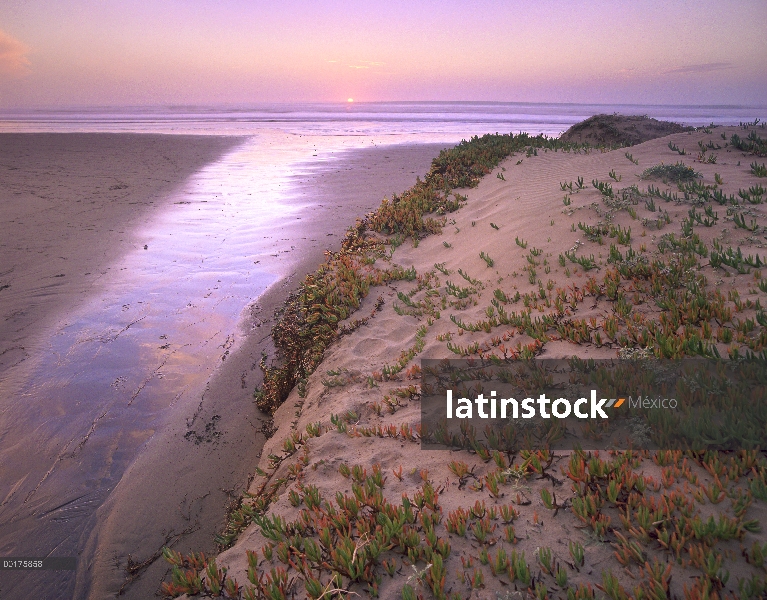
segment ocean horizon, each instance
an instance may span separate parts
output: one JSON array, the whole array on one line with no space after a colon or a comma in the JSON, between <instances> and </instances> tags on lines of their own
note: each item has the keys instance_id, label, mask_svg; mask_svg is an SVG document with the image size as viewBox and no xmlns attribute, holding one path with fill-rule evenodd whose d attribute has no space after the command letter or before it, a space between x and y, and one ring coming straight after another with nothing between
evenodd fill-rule
<instances>
[{"instance_id":1,"label":"ocean horizon","mask_svg":"<svg viewBox=\"0 0 767 600\"><path fill-rule=\"evenodd\" d=\"M52 109L0 109L0 132L133 132L220 135L252 135L265 128L276 128L299 134L364 136L369 135L406 136L408 141L434 141L434 136L460 139L486 133L525 133L557 136L573 125L595 114L644 115L661 120L669 120L692 126L703 126L711 124L732 125L765 117L766 106L728 104L702 105L698 104L678 105L493 102L400 101L394 102L280 103L261 103L250 105L215 105L203 106L181 105L77 107Z\"/></svg>"}]
</instances>

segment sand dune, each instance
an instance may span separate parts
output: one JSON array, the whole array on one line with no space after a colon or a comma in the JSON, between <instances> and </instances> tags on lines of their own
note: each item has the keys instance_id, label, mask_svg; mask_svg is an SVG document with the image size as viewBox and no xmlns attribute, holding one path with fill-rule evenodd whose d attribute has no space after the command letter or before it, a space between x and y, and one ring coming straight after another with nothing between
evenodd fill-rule
<instances>
[{"instance_id":1,"label":"sand dune","mask_svg":"<svg viewBox=\"0 0 767 600\"><path fill-rule=\"evenodd\" d=\"M606 322L619 312L613 299L588 293L589 285L604 285L611 243L625 253L630 249L649 260L671 260L679 250L668 251L669 238L678 240L690 209L711 205L718 218L713 226L694 225L698 239L709 247L740 247L744 255L767 257L764 247L765 204L756 201L699 202L694 193L687 200L674 184L642 174L652 166L682 162L702 175L694 180L730 196L764 183L748 166L763 160L729 145L732 134L746 138L748 129L728 127L677 133L628 148L567 152L540 149L508 157L473 189L461 190L469 198L464 208L448 214L441 233L396 248L391 262L415 269L420 278L372 288L350 321L361 315L374 315L363 325L332 343L303 390L295 389L274 416L278 429L265 446L259 468L240 516L261 522L244 528L233 547L219 555L216 564L247 588L258 580L303 597L316 577L321 590L344 589L364 596L372 581L381 597L440 597L473 598L524 597L528 588L566 598L566 586L583 597L602 593L593 586L651 589L653 576L664 593L682 596L686 587L696 598L706 587L731 593L741 580L763 580L763 572L742 557L766 539L762 529L743 529L743 519L764 520L764 498L736 517L731 504L692 499L714 480L709 465L677 456L664 470L648 457L630 467L648 484L648 493L635 501L654 503L673 490L702 518L742 519L737 539L682 545L679 563L653 539L621 524L619 509L604 509L610 526L602 532L577 517L571 505L581 495L573 492L567 453L556 456L548 478L539 478L519 456L511 469L507 457L485 461L472 451L427 451L419 448L419 358L455 358L448 346L464 348L467 356L488 356L501 348L525 348L536 341L513 326L490 325L487 332L458 327L452 316L467 324L487 321L497 289L510 300L518 291L537 315L553 311L535 302L539 292L585 291L585 299L565 314L571 322L594 319L587 340L575 344L552 331L537 352L542 357L617 357L622 344L605 333ZM705 275L705 292L711 299L720 293L735 319L695 327L713 326L712 344L723 357L735 349L761 351L765 345L764 327L737 336L738 322L755 318L766 293L758 288L760 269L741 273L729 267L715 267L701 257L689 276ZM398 543L374 558L366 549L385 521L366 518L382 509L372 495L380 489L384 504L402 508L404 494L413 502L438 490L438 509L422 508L413 526L415 556ZM299 538L314 538L326 567L302 572L301 561L311 552L291 538L290 526L282 533L264 523L293 523ZM625 282L638 323L663 322L661 307ZM371 569L352 578L347 573L331 584L332 565L347 564L338 552L343 543ZM601 243L577 225L609 224L623 231L631 229L630 242L621 244L604 232ZM765 473L764 457L756 468L724 484L733 498ZM706 573L697 557L699 547L720 556L729 575ZM509 571L506 557L524 554L532 581L519 569ZM623 204L601 194L591 184L592 179L610 183ZM564 510L547 510L540 494L544 488L555 493ZM345 496L360 501L359 516L352 517L336 503ZM448 526L460 514L468 515L469 531L459 534ZM350 518L349 528L331 527L333 507ZM588 271L565 256L575 249L574 257L594 257L595 267ZM409 348L416 353L396 375L385 376ZM618 552L630 547L619 535L637 545L637 559L620 559ZM669 202L646 194L650 185L679 198ZM741 214L757 223L753 232L732 223ZM571 542L586 547L582 566L572 557ZM448 293L448 282L470 290L463 300ZM522 301L502 302L507 312L524 310ZM688 475L662 485L674 468ZM328 523L332 544L322 540L322 523ZM560 187L583 178L583 190ZM498 494L489 482L504 473ZM681 340L690 332L681 327L671 336ZM438 514L433 530L421 519ZM647 354L663 355L658 345L649 345ZM728 339L718 328L737 333L733 342ZM547 566L547 549L551 550L555 567ZM495 574L487 559L501 565ZM668 528L681 518L673 512ZM555 579L560 568L567 583ZM471 474L462 477L459 462ZM500 517L502 507L514 517ZM654 523L653 536L664 526ZM379 471L386 483L375 483ZM288 569L282 581L279 569Z\"/></svg>"}]
</instances>

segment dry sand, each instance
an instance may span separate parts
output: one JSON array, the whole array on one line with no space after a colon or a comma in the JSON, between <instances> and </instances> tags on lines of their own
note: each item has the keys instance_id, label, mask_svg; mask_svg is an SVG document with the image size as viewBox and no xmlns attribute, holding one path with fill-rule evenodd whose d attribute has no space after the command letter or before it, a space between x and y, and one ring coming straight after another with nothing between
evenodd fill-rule
<instances>
[{"instance_id":1,"label":"dry sand","mask_svg":"<svg viewBox=\"0 0 767 600\"><path fill-rule=\"evenodd\" d=\"M450 215L442 233L425 238L414 248L408 241L394 252L393 262L438 278L432 289L401 281L372 289L353 319L374 314L367 324L334 342L309 380L305 399L295 389L275 415L276 433L265 445L259 467L271 475L255 477L249 492L257 494L280 478L287 478L266 515L294 521L305 506L294 507L288 495L316 485L324 498L334 502L336 492L351 493L352 480L339 474L340 465L361 465L370 475L377 464L386 478L383 496L400 506L402 493L412 498L427 478L440 493L443 520L457 507L512 505L520 514L514 523L518 542L510 544L503 540L503 526L499 524L489 547L476 542L472 535L448 535L441 527L437 533L451 544L446 590L462 598L522 597L524 586L494 577L479 562L480 549L524 552L535 574L541 571L535 557L537 547L551 547L556 563L571 564L567 541L580 541L586 548L586 564L579 569L567 567L570 583L602 584L602 571L612 571L629 591L637 584L638 565L625 568L615 560L613 545L599 540L567 509L555 516L543 506L539 491L548 481L532 478L508 481L496 499L486 489L472 490L472 485L496 467L467 452L421 451L418 440L354 433L365 427L418 427L420 412L417 394L394 394L420 382L402 372L392 380L383 380L382 371L416 343L417 329L426 328L424 349L407 364L409 369L422 358L455 358L446 345L447 339L465 348L475 342L490 353L503 335L507 347L530 343L530 338L499 326L490 333L462 331L448 318L454 314L466 323L484 320L496 287L507 294L536 292L539 286L528 283L527 260L533 247L543 251L550 273L539 263L537 277L557 288L585 286L588 275L575 265L559 266L558 256L579 245L578 255L594 254L603 276L611 238L603 246L586 240L577 223L595 224L607 210L599 193L589 183L593 179L611 182L616 189L636 184L643 190L651 183L672 190L658 181L639 180L642 172L653 165L683 161L702 174L702 182L713 186L718 173L726 195L766 181L752 176L748 165L755 157L725 146L720 134L746 136L749 132L730 126L707 132L679 133L619 150L575 154L538 150L537 156L511 155L474 189L462 191L469 197L465 207ZM720 220L714 228L695 227L709 246L714 239L765 259L765 204L745 205L742 210L761 224L759 234L734 227L725 207L715 206ZM671 218L671 224L659 232L643 226L640 219L659 215L647 210L642 200L635 208L637 221L624 210L615 214L613 223L632 228L632 244L637 252L643 244L649 257L655 255L662 234L678 231L690 205L656 200ZM248 585L246 550L258 551L260 577L283 565L276 557L265 561L262 549L271 543L256 525L250 525L218 560L240 584ZM446 279L467 287L457 269L480 282L465 309L443 305L439 319L397 313L409 311L397 294L409 295L413 303L456 299L445 294ZM766 301L765 293L755 289L754 274L738 275L726 270L703 266L710 290L718 287L725 296L736 289L742 299ZM731 576L728 588L737 590L737 579L760 573L741 557L741 548L767 541L764 530L745 534L743 540L721 544ZM383 576L379 591L382 598L398 598L406 581L429 599L424 570L419 579L397 553L397 577ZM616 357L617 346L548 341L541 357ZM602 319L612 313L612 306L603 300L583 302L572 316ZM670 591L680 597L700 571L675 566ZM564 483L556 489L560 503L573 495L563 470L568 464L565 456L552 467ZM697 161L698 142L721 144L715 164ZM465 461L478 479L462 481L447 467L450 460ZM572 203L565 207L560 182L575 182L579 176L587 183L584 190L569 194ZM300 433L305 438L293 458L286 452L285 439ZM704 518L718 510L731 515L730 501L702 507ZM760 501L749 508L748 517L765 522L765 503ZM330 415L346 415L348 433L340 433L330 421ZM304 597L304 577L291 569L296 597ZM470 580L475 567L484 572L484 587L472 590ZM646 460L639 470L659 480L659 468ZM651 301L635 308L657 318L659 311ZM306 436L307 424L321 423L320 437ZM700 482L711 483L711 475L695 465ZM291 475L294 464L304 463L298 482ZM669 149L669 141L688 151L684 157ZM274 472L270 467L270 455L284 459ZM492 269L479 257L480 250L494 259ZM551 576L540 575L551 591L557 589ZM753 318L755 311L744 308L738 318ZM364 586L351 585L350 590L365 597ZM434 268L438 262L451 273L448 278ZM611 170L622 180L619 184L607 176ZM379 312L374 311L380 295L385 300ZM726 357L728 344L720 343L720 353ZM528 249L517 246L515 238L526 241ZM627 150L639 164L625 157ZM506 307L519 311L519 304Z\"/></svg>"}]
</instances>

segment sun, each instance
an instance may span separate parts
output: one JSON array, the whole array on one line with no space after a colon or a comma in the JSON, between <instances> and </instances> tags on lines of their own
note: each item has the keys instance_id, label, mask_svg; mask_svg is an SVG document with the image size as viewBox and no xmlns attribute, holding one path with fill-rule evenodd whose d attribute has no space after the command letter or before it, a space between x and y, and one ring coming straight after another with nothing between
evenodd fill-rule
<instances>
[{"instance_id":1,"label":"sun","mask_svg":"<svg viewBox=\"0 0 767 600\"><path fill-rule=\"evenodd\" d=\"M347 101L347 103L353 103L354 101L354 99L352 98L348 98Z\"/></svg>"}]
</instances>

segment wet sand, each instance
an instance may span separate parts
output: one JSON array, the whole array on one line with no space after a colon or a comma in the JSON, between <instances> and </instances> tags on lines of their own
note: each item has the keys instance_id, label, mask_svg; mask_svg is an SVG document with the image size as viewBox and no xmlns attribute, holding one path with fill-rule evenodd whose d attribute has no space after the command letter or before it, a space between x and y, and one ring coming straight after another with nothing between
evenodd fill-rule
<instances>
[{"instance_id":1,"label":"wet sand","mask_svg":"<svg viewBox=\"0 0 767 600\"><path fill-rule=\"evenodd\" d=\"M203 165L213 161L241 142L242 138L231 137L118 134L22 134L0 133L0 326L0 378L4 370L27 359L33 352L35 335L51 324L53 318L78 303L82 297L96 289L117 258L136 246L137 241L132 235L136 228L150 221L165 204L171 192Z\"/></svg>"},{"instance_id":2,"label":"wet sand","mask_svg":"<svg viewBox=\"0 0 767 600\"><path fill-rule=\"evenodd\" d=\"M0 555L37 554L74 555L84 518L109 490L66 485L73 471L86 471L88 479L98 479L102 473L110 471L110 464L84 466L82 451L92 432L91 422L78 424L78 411L62 409L69 400L66 393L67 381L50 381L57 393L51 398L28 384L31 368L59 336L59 321L102 291L106 280L118 269L118 259L139 245L135 232L158 216L193 173L242 143L244 138L228 137L115 134L4 134L0 135L0 391L0 455L4 464L0 477ZM59 585L66 598L75 574L66 572L48 573L39 578L23 573L2 572L0 592L33 591L40 597L55 597L53 590ZM55 482L56 470L63 471L63 486ZM81 435L72 435L70 430L82 430ZM80 405L83 398L75 398L73 404Z\"/></svg>"},{"instance_id":3,"label":"wet sand","mask_svg":"<svg viewBox=\"0 0 767 600\"><path fill-rule=\"evenodd\" d=\"M26 523L34 523L42 550L47 530L67 532L53 555L76 548L79 558L76 584L73 573L48 573L25 581L41 597L57 597L52 590L80 597L105 598L123 591L126 598L152 597L167 569L163 560L153 561L162 545L173 544L175 548L214 551L213 536L222 526L227 503L248 485L248 477L258 460L268 423L256 414L251 395L260 378L258 363L262 351L271 352L268 336L273 311L296 284L323 259L324 250L335 247L354 218L377 206L383 196L406 189L424 172L441 147L424 145L377 148L351 152L326 165L302 168L294 181L294 203L304 206L302 216L279 229L280 238L290 239L294 249L285 255L283 275L245 313L236 347L220 349L221 365L191 404L173 407L165 426L139 440L114 439L110 455L116 464L99 465L103 480L118 481L117 486L79 491L64 489L35 499L31 514L26 515L22 500L37 480L48 476L18 463L7 473L10 491L0 508L1 554L13 554L14 538L25 538ZM202 164L203 146L223 152L238 140L203 137L195 153L191 137L177 145L183 149L175 154L171 137L116 135L81 136L17 136L16 147L26 145L26 161L0 163L16 167L12 180L2 179L6 198L24 197L37 211L3 203L3 249L15 245L20 258L6 277L11 286L0 293L13 292L18 309L4 324L12 329L14 344L5 355L16 372L64 309L99 293L98 278L85 273L107 274L121 253L134 247L133 230L152 219L152 213L182 180L182 158L202 157L190 172ZM95 468L84 455L98 442L98 432L88 441L91 432L101 426L96 420L80 441L75 440L53 464L64 482L67 469ZM2 418L3 447L7 450L24 444L8 418ZM119 454L132 445L142 450L122 473ZM53 218L64 210L55 204L65 197L74 212L69 219ZM98 182L87 178L95 160L99 165ZM18 582L0 582L2 591L21 589ZM146 562L146 569L136 569L126 581L126 567ZM57 415L47 414L44 420L69 417L64 404ZM47 230L45 245L28 227ZM48 155L34 159L36 142ZM70 268L60 275L56 256ZM21 282L27 281L27 293L34 302L26 302ZM22 185L24 170L28 170L28 189ZM77 152L70 151L64 138L69 137ZM86 201L94 204L85 212L79 207ZM58 286L47 289L45 276ZM158 164L167 170L152 176ZM97 151L103 141L110 151ZM137 148L144 139L150 149ZM24 424L35 429L34 419ZM27 538L24 547L35 547ZM71 236L72 228L83 233Z\"/></svg>"}]
</instances>

